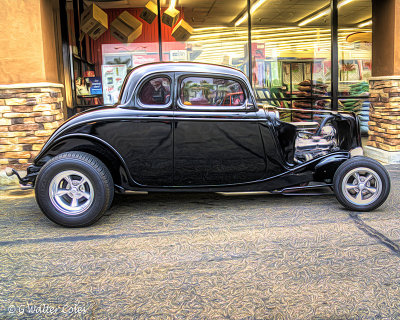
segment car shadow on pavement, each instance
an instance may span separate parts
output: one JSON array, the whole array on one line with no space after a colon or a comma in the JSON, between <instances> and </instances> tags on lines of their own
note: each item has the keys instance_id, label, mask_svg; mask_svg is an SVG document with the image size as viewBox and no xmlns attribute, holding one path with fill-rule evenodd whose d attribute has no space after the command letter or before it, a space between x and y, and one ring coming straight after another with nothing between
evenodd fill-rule
<instances>
[{"instance_id":1,"label":"car shadow on pavement","mask_svg":"<svg viewBox=\"0 0 400 320\"><path fill-rule=\"evenodd\" d=\"M290 214L293 210L301 210L306 207L312 211L315 207L316 213L327 211L317 207L327 207L331 209L339 209L340 206L333 195L325 195L308 197L302 196L286 196L279 194L272 194L267 192L245 193L172 193L160 192L142 193L128 192L123 194L115 194L114 200L110 209L106 212L106 216L125 214L142 215L176 215L177 213L187 215L200 211L216 213L221 209L229 215L232 212L249 209L262 210L265 212L284 213ZM298 206L301 202L302 207Z\"/></svg>"}]
</instances>

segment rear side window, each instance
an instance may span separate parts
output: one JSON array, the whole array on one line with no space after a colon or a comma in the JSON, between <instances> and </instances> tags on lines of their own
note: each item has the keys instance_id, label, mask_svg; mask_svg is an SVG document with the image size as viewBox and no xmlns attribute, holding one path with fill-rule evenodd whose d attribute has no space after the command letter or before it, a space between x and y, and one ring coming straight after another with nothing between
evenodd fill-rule
<instances>
[{"instance_id":1,"label":"rear side window","mask_svg":"<svg viewBox=\"0 0 400 320\"><path fill-rule=\"evenodd\" d=\"M242 106L245 101L245 95L242 86L236 81L230 79L202 77L189 77L182 80L180 87L180 100L183 105L192 106Z\"/></svg>"},{"instance_id":2,"label":"rear side window","mask_svg":"<svg viewBox=\"0 0 400 320\"><path fill-rule=\"evenodd\" d=\"M147 105L156 105L161 106L166 105L170 102L171 96L171 83L169 78L163 77L159 77L157 78L153 78L145 82L141 88L139 94L139 99L142 104Z\"/></svg>"}]
</instances>

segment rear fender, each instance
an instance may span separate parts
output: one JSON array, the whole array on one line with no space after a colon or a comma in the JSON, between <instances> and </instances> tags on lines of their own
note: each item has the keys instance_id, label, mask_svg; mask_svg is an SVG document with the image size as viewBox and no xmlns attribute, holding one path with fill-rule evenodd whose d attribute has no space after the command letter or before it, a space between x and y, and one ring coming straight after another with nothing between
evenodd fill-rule
<instances>
[{"instance_id":1,"label":"rear fender","mask_svg":"<svg viewBox=\"0 0 400 320\"><path fill-rule=\"evenodd\" d=\"M50 159L59 154L69 151L80 151L88 153L100 159L106 166L112 175L115 184L122 186L129 184L130 178L126 163L122 157L111 145L99 138L90 135L77 133L78 134L69 134L61 137L55 140L43 150L41 152L39 157L35 159L35 165L41 167Z\"/></svg>"}]
</instances>

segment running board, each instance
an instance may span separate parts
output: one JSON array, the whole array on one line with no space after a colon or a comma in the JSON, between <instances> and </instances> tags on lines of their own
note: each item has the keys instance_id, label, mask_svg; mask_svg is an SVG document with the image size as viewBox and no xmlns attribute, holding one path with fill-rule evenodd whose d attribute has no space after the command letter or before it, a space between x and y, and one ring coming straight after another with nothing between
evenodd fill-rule
<instances>
[{"instance_id":1,"label":"running board","mask_svg":"<svg viewBox=\"0 0 400 320\"><path fill-rule=\"evenodd\" d=\"M301 186L284 188L280 190L276 190L271 192L273 194L279 194L289 196L300 196L298 195L318 196L323 195L332 194L333 190L333 185L331 184L321 184L319 185L315 185ZM327 190L325 189L329 188L330 192L323 191L321 192L312 192L314 190L323 189Z\"/></svg>"}]
</instances>

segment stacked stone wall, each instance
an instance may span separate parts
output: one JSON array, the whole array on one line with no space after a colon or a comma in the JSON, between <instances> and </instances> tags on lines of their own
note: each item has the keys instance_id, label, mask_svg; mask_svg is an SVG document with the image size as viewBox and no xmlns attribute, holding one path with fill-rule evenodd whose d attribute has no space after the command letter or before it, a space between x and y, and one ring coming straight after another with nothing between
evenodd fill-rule
<instances>
[{"instance_id":1,"label":"stacked stone wall","mask_svg":"<svg viewBox=\"0 0 400 320\"><path fill-rule=\"evenodd\" d=\"M5 86L0 88L0 169L9 166L18 169L24 169L31 163L49 137L53 132L64 120L63 107L63 100L60 86L44 86L21 88L8 88Z\"/></svg>"},{"instance_id":2,"label":"stacked stone wall","mask_svg":"<svg viewBox=\"0 0 400 320\"><path fill-rule=\"evenodd\" d=\"M370 81L370 98L371 106L370 113L368 146L379 148L388 151L400 151L400 80L396 79L375 79Z\"/></svg>"}]
</instances>

